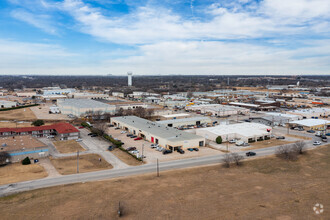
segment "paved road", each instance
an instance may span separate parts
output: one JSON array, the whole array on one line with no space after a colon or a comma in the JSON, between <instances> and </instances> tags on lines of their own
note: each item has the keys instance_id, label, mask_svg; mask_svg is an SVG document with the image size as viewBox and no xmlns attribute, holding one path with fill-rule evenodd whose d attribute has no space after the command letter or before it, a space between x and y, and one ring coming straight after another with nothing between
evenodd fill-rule
<instances>
[{"instance_id":1,"label":"paved road","mask_svg":"<svg viewBox=\"0 0 330 220\"><path fill-rule=\"evenodd\" d=\"M36 189L60 185L99 180L109 179L119 177L136 175L150 173L156 173L156 164L147 164L143 165L134 167L129 167L121 169L115 169L93 172L78 174L69 175L52 178L48 178L11 184L4 185L0 186L0 196L8 195L14 193ZM162 162L160 164L160 171L181 169L182 168L196 167L200 166L220 163L224 155L216 155L214 156L209 156L196 158L192 158L172 161ZM268 147L270 148L258 149L253 151L257 153L257 157L265 156L274 154L277 147ZM315 148L311 143L313 142L309 140L306 148L309 149ZM245 152L241 152L238 154L245 156Z\"/></svg>"}]
</instances>

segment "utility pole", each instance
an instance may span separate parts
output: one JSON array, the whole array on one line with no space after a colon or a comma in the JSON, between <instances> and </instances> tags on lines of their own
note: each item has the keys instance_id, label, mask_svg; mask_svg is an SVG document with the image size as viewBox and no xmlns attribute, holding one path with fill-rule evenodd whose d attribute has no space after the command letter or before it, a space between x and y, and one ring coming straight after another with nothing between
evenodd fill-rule
<instances>
[{"instance_id":1,"label":"utility pole","mask_svg":"<svg viewBox=\"0 0 330 220\"><path fill-rule=\"evenodd\" d=\"M229 145L228 136L229 135L226 135L226 139L227 143L226 142L227 150L228 153L229 149L228 151L229 148L228 143Z\"/></svg>"},{"instance_id":2,"label":"utility pole","mask_svg":"<svg viewBox=\"0 0 330 220\"><path fill-rule=\"evenodd\" d=\"M288 118L287 129L287 134L289 134L289 126L290 128L289 124L289 120Z\"/></svg>"},{"instance_id":3,"label":"utility pole","mask_svg":"<svg viewBox=\"0 0 330 220\"><path fill-rule=\"evenodd\" d=\"M142 163L144 160L144 144L142 144Z\"/></svg>"},{"instance_id":4,"label":"utility pole","mask_svg":"<svg viewBox=\"0 0 330 220\"><path fill-rule=\"evenodd\" d=\"M79 149L77 152L77 173L79 173Z\"/></svg>"},{"instance_id":5,"label":"utility pole","mask_svg":"<svg viewBox=\"0 0 330 220\"><path fill-rule=\"evenodd\" d=\"M159 162L157 157L157 177L161 176L159 174Z\"/></svg>"}]
</instances>

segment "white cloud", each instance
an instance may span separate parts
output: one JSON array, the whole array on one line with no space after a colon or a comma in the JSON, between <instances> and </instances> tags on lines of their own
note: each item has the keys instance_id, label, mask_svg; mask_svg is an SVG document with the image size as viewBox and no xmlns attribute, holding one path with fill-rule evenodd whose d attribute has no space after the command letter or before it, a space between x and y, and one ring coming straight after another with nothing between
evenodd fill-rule
<instances>
[{"instance_id":1,"label":"white cloud","mask_svg":"<svg viewBox=\"0 0 330 220\"><path fill-rule=\"evenodd\" d=\"M51 34L57 35L58 34L56 28L51 24L50 17L49 15L31 13L25 10L21 9L16 9L18 10L14 10L11 12L11 16L17 19L25 22L38 28L39 28L48 33Z\"/></svg>"}]
</instances>

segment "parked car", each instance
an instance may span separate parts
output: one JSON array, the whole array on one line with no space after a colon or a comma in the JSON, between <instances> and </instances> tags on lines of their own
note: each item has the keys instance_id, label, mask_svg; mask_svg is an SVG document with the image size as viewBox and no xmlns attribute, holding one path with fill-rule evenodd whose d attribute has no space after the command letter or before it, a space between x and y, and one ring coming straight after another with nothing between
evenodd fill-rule
<instances>
[{"instance_id":1,"label":"parked car","mask_svg":"<svg viewBox=\"0 0 330 220\"><path fill-rule=\"evenodd\" d=\"M80 126L79 129L83 129L84 127L85 126Z\"/></svg>"},{"instance_id":2,"label":"parked car","mask_svg":"<svg viewBox=\"0 0 330 220\"><path fill-rule=\"evenodd\" d=\"M229 143L236 143L237 139L231 139L233 140L229 140Z\"/></svg>"},{"instance_id":3,"label":"parked car","mask_svg":"<svg viewBox=\"0 0 330 220\"><path fill-rule=\"evenodd\" d=\"M138 154L139 152L139 150L133 150L128 152L132 153L130 154Z\"/></svg>"},{"instance_id":4,"label":"parked car","mask_svg":"<svg viewBox=\"0 0 330 220\"><path fill-rule=\"evenodd\" d=\"M133 136L133 134L128 134L125 136L129 137Z\"/></svg>"},{"instance_id":5,"label":"parked car","mask_svg":"<svg viewBox=\"0 0 330 220\"><path fill-rule=\"evenodd\" d=\"M327 139L326 135L321 135L322 140L323 139Z\"/></svg>"},{"instance_id":6,"label":"parked car","mask_svg":"<svg viewBox=\"0 0 330 220\"><path fill-rule=\"evenodd\" d=\"M136 147L130 147L125 150L130 151L136 150Z\"/></svg>"},{"instance_id":7,"label":"parked car","mask_svg":"<svg viewBox=\"0 0 330 220\"><path fill-rule=\"evenodd\" d=\"M316 141L312 144L315 145L321 145L321 142L320 141Z\"/></svg>"},{"instance_id":8,"label":"parked car","mask_svg":"<svg viewBox=\"0 0 330 220\"><path fill-rule=\"evenodd\" d=\"M163 151L165 149L159 146L155 149L158 151Z\"/></svg>"},{"instance_id":9,"label":"parked car","mask_svg":"<svg viewBox=\"0 0 330 220\"><path fill-rule=\"evenodd\" d=\"M199 151L199 148L193 148L194 151Z\"/></svg>"},{"instance_id":10,"label":"parked car","mask_svg":"<svg viewBox=\"0 0 330 220\"><path fill-rule=\"evenodd\" d=\"M151 144L150 148L151 146L152 150L153 148L157 148L158 146L158 144Z\"/></svg>"},{"instance_id":11,"label":"parked car","mask_svg":"<svg viewBox=\"0 0 330 220\"><path fill-rule=\"evenodd\" d=\"M187 148L187 150L191 152L195 150L192 148Z\"/></svg>"},{"instance_id":12,"label":"parked car","mask_svg":"<svg viewBox=\"0 0 330 220\"><path fill-rule=\"evenodd\" d=\"M323 134L319 131L317 131L315 135L316 136L321 137L322 135Z\"/></svg>"},{"instance_id":13,"label":"parked car","mask_svg":"<svg viewBox=\"0 0 330 220\"><path fill-rule=\"evenodd\" d=\"M47 138L49 139L50 138L54 138L56 136L52 135L48 135Z\"/></svg>"},{"instance_id":14,"label":"parked car","mask_svg":"<svg viewBox=\"0 0 330 220\"><path fill-rule=\"evenodd\" d=\"M117 127L114 129L117 130L121 128Z\"/></svg>"},{"instance_id":15,"label":"parked car","mask_svg":"<svg viewBox=\"0 0 330 220\"><path fill-rule=\"evenodd\" d=\"M94 134L95 133L90 133L88 134L89 136Z\"/></svg>"},{"instance_id":16,"label":"parked car","mask_svg":"<svg viewBox=\"0 0 330 220\"><path fill-rule=\"evenodd\" d=\"M135 140L133 141L142 140L142 137L138 137L133 139Z\"/></svg>"},{"instance_id":17,"label":"parked car","mask_svg":"<svg viewBox=\"0 0 330 220\"><path fill-rule=\"evenodd\" d=\"M240 146L245 146L243 147L247 146L250 146L250 144L245 142Z\"/></svg>"},{"instance_id":18,"label":"parked car","mask_svg":"<svg viewBox=\"0 0 330 220\"><path fill-rule=\"evenodd\" d=\"M185 152L185 151L179 148L177 151L178 152L181 154L184 154Z\"/></svg>"},{"instance_id":19,"label":"parked car","mask_svg":"<svg viewBox=\"0 0 330 220\"><path fill-rule=\"evenodd\" d=\"M111 124L107 127L113 127L115 126Z\"/></svg>"},{"instance_id":20,"label":"parked car","mask_svg":"<svg viewBox=\"0 0 330 220\"><path fill-rule=\"evenodd\" d=\"M165 155L173 152L171 151L173 150L171 150L165 149L167 150L163 150L163 154Z\"/></svg>"},{"instance_id":21,"label":"parked car","mask_svg":"<svg viewBox=\"0 0 330 220\"><path fill-rule=\"evenodd\" d=\"M131 136L129 137L131 138L137 138L137 136L133 135Z\"/></svg>"},{"instance_id":22,"label":"parked car","mask_svg":"<svg viewBox=\"0 0 330 220\"><path fill-rule=\"evenodd\" d=\"M327 138L322 138L323 143L324 142L327 142Z\"/></svg>"},{"instance_id":23,"label":"parked car","mask_svg":"<svg viewBox=\"0 0 330 220\"><path fill-rule=\"evenodd\" d=\"M285 139L285 137L283 136L277 136L276 139Z\"/></svg>"},{"instance_id":24,"label":"parked car","mask_svg":"<svg viewBox=\"0 0 330 220\"><path fill-rule=\"evenodd\" d=\"M300 127L296 130L300 131L304 131L304 128Z\"/></svg>"},{"instance_id":25,"label":"parked car","mask_svg":"<svg viewBox=\"0 0 330 220\"><path fill-rule=\"evenodd\" d=\"M97 134L92 134L91 137L97 137L99 135Z\"/></svg>"},{"instance_id":26,"label":"parked car","mask_svg":"<svg viewBox=\"0 0 330 220\"><path fill-rule=\"evenodd\" d=\"M76 142L82 142L82 139L78 138L80 139L76 139Z\"/></svg>"},{"instance_id":27,"label":"parked car","mask_svg":"<svg viewBox=\"0 0 330 220\"><path fill-rule=\"evenodd\" d=\"M248 152L247 151L246 156L255 156L257 154L254 152Z\"/></svg>"},{"instance_id":28,"label":"parked car","mask_svg":"<svg viewBox=\"0 0 330 220\"><path fill-rule=\"evenodd\" d=\"M330 136L330 133L327 133L326 136Z\"/></svg>"},{"instance_id":29,"label":"parked car","mask_svg":"<svg viewBox=\"0 0 330 220\"><path fill-rule=\"evenodd\" d=\"M123 134L127 132L126 131L122 131L119 133Z\"/></svg>"},{"instance_id":30,"label":"parked car","mask_svg":"<svg viewBox=\"0 0 330 220\"><path fill-rule=\"evenodd\" d=\"M113 146L109 146L108 149L110 151L114 150L116 148Z\"/></svg>"},{"instance_id":31,"label":"parked car","mask_svg":"<svg viewBox=\"0 0 330 220\"><path fill-rule=\"evenodd\" d=\"M315 131L313 130L307 130L308 133L315 133Z\"/></svg>"}]
</instances>

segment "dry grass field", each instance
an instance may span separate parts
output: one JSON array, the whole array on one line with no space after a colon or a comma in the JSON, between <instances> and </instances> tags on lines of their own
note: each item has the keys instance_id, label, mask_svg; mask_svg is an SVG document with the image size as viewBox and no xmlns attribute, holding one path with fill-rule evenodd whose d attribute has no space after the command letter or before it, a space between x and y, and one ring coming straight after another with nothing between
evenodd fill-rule
<instances>
[{"instance_id":1,"label":"dry grass field","mask_svg":"<svg viewBox=\"0 0 330 220\"><path fill-rule=\"evenodd\" d=\"M128 165L132 166L136 166L144 164L143 162L137 160L127 153L117 148L116 148L110 152L112 153L122 161Z\"/></svg>"},{"instance_id":2,"label":"dry grass field","mask_svg":"<svg viewBox=\"0 0 330 220\"><path fill-rule=\"evenodd\" d=\"M48 175L46 171L45 171L43 167L37 164L23 165L20 163L13 163L15 164L11 164L4 166L0 166L0 185L12 183L17 182L26 181L30 180L43 178L47 176Z\"/></svg>"},{"instance_id":3,"label":"dry grass field","mask_svg":"<svg viewBox=\"0 0 330 220\"><path fill-rule=\"evenodd\" d=\"M0 114L0 120L35 120L37 119L35 115L31 110L30 108L21 108L23 109L18 109L6 111L1 111Z\"/></svg>"},{"instance_id":4,"label":"dry grass field","mask_svg":"<svg viewBox=\"0 0 330 220\"><path fill-rule=\"evenodd\" d=\"M291 134L287 134L284 136L296 138L304 140L312 140L312 138L311 137L307 137L298 135Z\"/></svg>"},{"instance_id":5,"label":"dry grass field","mask_svg":"<svg viewBox=\"0 0 330 220\"><path fill-rule=\"evenodd\" d=\"M73 153L78 151L79 150L81 152L86 150L79 144L79 143L74 140L67 140L65 141L54 141L53 143L57 150L61 153Z\"/></svg>"},{"instance_id":6,"label":"dry grass field","mask_svg":"<svg viewBox=\"0 0 330 220\"><path fill-rule=\"evenodd\" d=\"M111 164L107 163L102 157L96 154L86 154L84 155L80 155L79 158L79 172L81 173L94 171L113 168ZM50 158L51 162L58 172L63 175L73 174L77 173L77 159L76 155L71 157L56 158ZM101 161L99 161L99 158L101 158Z\"/></svg>"},{"instance_id":7,"label":"dry grass field","mask_svg":"<svg viewBox=\"0 0 330 220\"><path fill-rule=\"evenodd\" d=\"M245 161L241 167L224 168L220 165L164 172L158 178L153 174L102 181L74 184L31 191L0 198L1 219L118 219L116 214L119 200L123 208L124 216L120 219L187 219L191 220L210 219L272 219L283 220L306 219L329 219L330 195L330 150L329 146L311 151L300 157L298 161L290 162L274 157ZM313 207L317 203L321 203L325 208L324 213L320 215L314 214Z\"/></svg>"},{"instance_id":8,"label":"dry grass field","mask_svg":"<svg viewBox=\"0 0 330 220\"><path fill-rule=\"evenodd\" d=\"M293 143L295 143L291 141L291 142L283 140L278 140L273 138L273 139L261 141L256 142L252 143L251 143L249 147L245 147L242 149L243 151L248 150L264 148L288 144Z\"/></svg>"}]
</instances>

